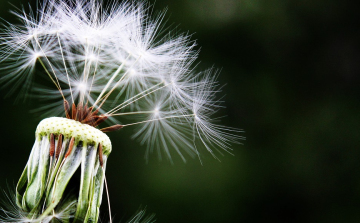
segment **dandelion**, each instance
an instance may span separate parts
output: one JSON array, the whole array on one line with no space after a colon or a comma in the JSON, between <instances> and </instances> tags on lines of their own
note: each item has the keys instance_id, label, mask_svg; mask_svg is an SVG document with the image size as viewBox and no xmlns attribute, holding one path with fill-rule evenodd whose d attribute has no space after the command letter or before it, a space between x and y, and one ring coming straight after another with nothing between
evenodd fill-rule
<instances>
[{"instance_id":1,"label":"dandelion","mask_svg":"<svg viewBox=\"0 0 360 223\"><path fill-rule=\"evenodd\" d=\"M149 5L144 2L125 2L104 7L95 0L75 0L71 1L55 0L46 0L35 10L28 13L24 10L12 12L22 23L15 25L6 22L1 35L0 48L0 59L3 69L7 72L0 80L7 84L15 84L14 91L21 87L22 95L30 90L32 77L35 68L41 67L44 73L53 84L55 89L35 88L39 97L50 101L46 108L48 116L61 115L42 120L36 130L36 139L27 164L16 188L16 200L14 205L20 212L17 216L8 215L6 221L29 222L51 222L53 218L66 222L97 222L99 217L99 208L102 201L102 192L106 185L105 170L108 157L112 150L111 141L105 133L122 129L127 130L136 127L134 137L147 145L146 160L151 152L157 151L160 160L164 156L171 161L174 153L179 155L185 162L187 153L190 157L201 157L200 146L216 157L214 150L231 152L230 145L242 139L238 134L239 130L213 123L215 112L222 107L215 94L221 90L211 69L205 72L195 73L193 64L199 54L195 49L196 43L186 34L173 35L161 25L165 13L161 13L153 19L149 13ZM78 169L81 173L81 181L75 196L68 196L69 183ZM139 222L144 214L141 210L131 222ZM112 124L103 127L105 121Z\"/></svg>"}]
</instances>

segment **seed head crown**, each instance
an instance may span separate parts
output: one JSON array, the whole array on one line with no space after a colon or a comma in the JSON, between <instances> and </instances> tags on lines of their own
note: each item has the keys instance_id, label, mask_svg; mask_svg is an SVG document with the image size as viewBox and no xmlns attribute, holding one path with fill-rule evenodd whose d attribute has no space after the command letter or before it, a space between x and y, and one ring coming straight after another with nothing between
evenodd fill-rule
<instances>
[{"instance_id":1,"label":"seed head crown","mask_svg":"<svg viewBox=\"0 0 360 223\"><path fill-rule=\"evenodd\" d=\"M62 134L66 138L70 138L74 137L76 140L84 142L88 144L93 144L96 148L99 143L102 145L104 154L108 155L112 149L111 142L108 136L104 133L98 129L86 124L83 124L77 121L70 119L58 117L47 118L42 120L38 125L36 131L36 137L39 138L45 135L53 134L58 135Z\"/></svg>"}]
</instances>

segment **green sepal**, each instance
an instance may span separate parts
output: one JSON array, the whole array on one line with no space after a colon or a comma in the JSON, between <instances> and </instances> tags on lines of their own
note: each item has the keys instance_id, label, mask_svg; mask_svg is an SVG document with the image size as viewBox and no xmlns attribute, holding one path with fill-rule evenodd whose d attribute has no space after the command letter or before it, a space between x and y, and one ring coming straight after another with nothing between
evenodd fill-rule
<instances>
[{"instance_id":1,"label":"green sepal","mask_svg":"<svg viewBox=\"0 0 360 223\"><path fill-rule=\"evenodd\" d=\"M97 145L92 145L86 146L88 145L84 144L82 150L82 155L81 174L81 178L79 196L75 218L74 223L79 221L79 219L85 219L86 215L89 205L89 198L91 198L91 196L89 196L91 183L93 179L94 175L94 168L96 160L97 150Z\"/></svg>"},{"instance_id":2,"label":"green sepal","mask_svg":"<svg viewBox=\"0 0 360 223\"><path fill-rule=\"evenodd\" d=\"M105 171L99 164L99 162L97 162L95 167L96 173L94 178L93 178L91 190L89 195L91 198L87 214L85 219L86 221L84 222L91 221L98 222L99 212L102 199L103 190L104 184L104 180L105 176L104 171ZM103 156L104 167L106 166L107 158L106 156Z\"/></svg>"},{"instance_id":3,"label":"green sepal","mask_svg":"<svg viewBox=\"0 0 360 223\"><path fill-rule=\"evenodd\" d=\"M30 179L29 177L29 182L23 198L26 201L22 203L33 212L39 205L42 199L45 189L48 172L49 160L50 159L49 154L49 142L48 137L44 136L41 141L40 148L36 150L40 152L38 160L35 152L33 158L31 161L31 165L35 164L38 168L33 168L33 171L29 173Z\"/></svg>"},{"instance_id":4,"label":"green sepal","mask_svg":"<svg viewBox=\"0 0 360 223\"><path fill-rule=\"evenodd\" d=\"M43 219L53 211L60 201L62 197L68 183L81 163L81 147L75 147L75 145L70 155L65 159L63 163L60 167L57 175L53 185L52 184L52 189L49 195L46 200L47 207L40 217L39 220Z\"/></svg>"},{"instance_id":5,"label":"green sepal","mask_svg":"<svg viewBox=\"0 0 360 223\"><path fill-rule=\"evenodd\" d=\"M27 177L28 165L26 165L25 169L24 169L20 178L17 184L16 189L16 203L18 207L22 207L22 203L23 195L22 195L24 192L26 188L28 178L27 180Z\"/></svg>"}]
</instances>

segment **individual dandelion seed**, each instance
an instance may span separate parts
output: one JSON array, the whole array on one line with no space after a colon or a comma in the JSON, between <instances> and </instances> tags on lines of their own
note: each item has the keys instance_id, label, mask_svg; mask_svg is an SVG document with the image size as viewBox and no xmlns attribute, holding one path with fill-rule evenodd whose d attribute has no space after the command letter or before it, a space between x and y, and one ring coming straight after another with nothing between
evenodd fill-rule
<instances>
[{"instance_id":1,"label":"individual dandelion seed","mask_svg":"<svg viewBox=\"0 0 360 223\"><path fill-rule=\"evenodd\" d=\"M55 0L46 0L35 10L28 13L24 10L12 13L20 20L21 24L5 24L0 38L0 59L5 74L0 78L4 83L22 86L22 94L32 90L29 84L35 69L39 69L53 84L56 89L36 87L36 95L40 98L52 101L45 108L49 116L57 115L61 111L61 117L51 117L40 122L36 131L36 139L27 164L16 188L16 204L29 222L39 222L67 215L61 220L73 222L97 222L103 189L106 184L105 171L107 159L111 151L111 143L105 132L127 129L137 125L134 137L147 144L146 160L152 151L157 151L160 160L164 155L171 161L174 153L179 155L185 162L187 153L190 157L201 157L200 144L216 158L215 150L231 152L230 143L238 143L241 138L238 134L239 130L230 128L213 123L213 116L221 106L215 95L219 90L215 75L210 71L195 73L193 64L199 51L194 50L195 44L187 34L173 35L171 30L165 30L161 24L165 13L161 13L153 19L148 13L150 6L143 1L109 5L104 7L95 0L75 0L71 1ZM79 189L74 196L67 196L69 184L78 169L81 173ZM56 215L66 202L75 203L64 215ZM99 127L109 120L110 125Z\"/></svg>"}]
</instances>

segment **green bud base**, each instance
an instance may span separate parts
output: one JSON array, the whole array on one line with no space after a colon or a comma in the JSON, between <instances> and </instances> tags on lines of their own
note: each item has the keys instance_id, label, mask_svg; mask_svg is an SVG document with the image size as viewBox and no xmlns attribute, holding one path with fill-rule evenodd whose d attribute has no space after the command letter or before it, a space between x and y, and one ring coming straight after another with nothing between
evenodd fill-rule
<instances>
[{"instance_id":1,"label":"green bud base","mask_svg":"<svg viewBox=\"0 0 360 223\"><path fill-rule=\"evenodd\" d=\"M42 120L39 124L36 131L36 139L27 164L21 176L16 189L16 202L19 208L28 214L29 222L59 222L97 222L99 215L99 208L101 203L104 183L106 162L108 156L111 151L111 143L107 135L95 128L70 119L54 117ZM67 189L69 182L80 167L81 174L79 190L71 193ZM54 134L55 148L61 147L57 157L56 154L50 155L51 134ZM100 166L98 150L99 142L103 147L103 167ZM74 137L74 145L70 153L69 150L71 137ZM63 139L59 140L59 134L62 134ZM68 156L64 155L68 152Z\"/></svg>"}]
</instances>

